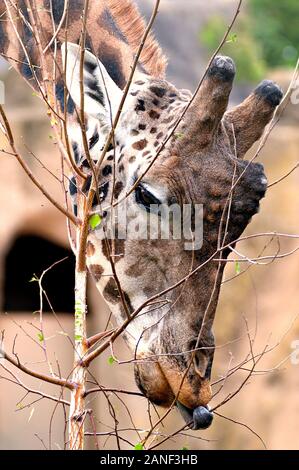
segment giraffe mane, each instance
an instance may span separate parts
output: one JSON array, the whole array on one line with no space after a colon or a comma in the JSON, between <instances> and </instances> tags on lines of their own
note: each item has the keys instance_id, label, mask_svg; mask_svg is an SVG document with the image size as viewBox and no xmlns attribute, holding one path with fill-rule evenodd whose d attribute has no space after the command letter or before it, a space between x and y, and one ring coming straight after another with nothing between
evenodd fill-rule
<instances>
[{"instance_id":1,"label":"giraffe mane","mask_svg":"<svg viewBox=\"0 0 299 470\"><path fill-rule=\"evenodd\" d=\"M111 12L120 29L127 39L132 50L136 53L139 47L146 28L146 24L136 5L130 0L108 0L108 5ZM167 59L154 36L151 32L148 37L140 57L142 64L151 76L163 78L165 74L167 63Z\"/></svg>"}]
</instances>

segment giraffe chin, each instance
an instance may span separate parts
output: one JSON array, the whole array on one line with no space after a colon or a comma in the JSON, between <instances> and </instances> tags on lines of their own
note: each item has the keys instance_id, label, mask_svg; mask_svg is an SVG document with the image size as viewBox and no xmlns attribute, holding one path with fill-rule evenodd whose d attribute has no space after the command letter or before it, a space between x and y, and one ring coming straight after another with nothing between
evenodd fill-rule
<instances>
[{"instance_id":1,"label":"giraffe chin","mask_svg":"<svg viewBox=\"0 0 299 470\"><path fill-rule=\"evenodd\" d=\"M206 429L210 426L213 420L213 414L209 409L208 403L211 399L212 395L211 387L208 379L204 379L200 381L200 386L195 390L187 380L183 381L184 373L167 369L162 369L161 364L152 362L150 365L147 363L140 364L135 366L135 376L137 385L142 392L151 402L164 407L171 407L177 398L176 405L187 425L193 430Z\"/></svg>"},{"instance_id":2,"label":"giraffe chin","mask_svg":"<svg viewBox=\"0 0 299 470\"><path fill-rule=\"evenodd\" d=\"M193 410L201 406L206 407L210 401L212 397L212 392L209 380L197 376L195 382L190 382L187 377L184 376L186 375L185 371L179 371L176 369L168 369L164 368L163 371L167 381L174 395L182 405L189 409Z\"/></svg>"},{"instance_id":3,"label":"giraffe chin","mask_svg":"<svg viewBox=\"0 0 299 470\"><path fill-rule=\"evenodd\" d=\"M196 430L205 429L209 428L212 423L213 419L213 413L209 410L208 406L198 406L193 410L188 408L184 405L178 401L177 401L176 405L186 423L192 430Z\"/></svg>"}]
</instances>

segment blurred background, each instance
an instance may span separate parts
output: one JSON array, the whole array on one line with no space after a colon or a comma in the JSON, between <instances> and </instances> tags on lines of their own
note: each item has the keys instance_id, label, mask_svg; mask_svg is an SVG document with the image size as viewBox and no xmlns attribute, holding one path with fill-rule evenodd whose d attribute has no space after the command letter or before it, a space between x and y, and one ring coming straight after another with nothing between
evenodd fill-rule
<instances>
[{"instance_id":1,"label":"blurred background","mask_svg":"<svg viewBox=\"0 0 299 470\"><path fill-rule=\"evenodd\" d=\"M230 263L226 270L215 325L217 347L213 369L214 393L221 385L219 379L248 356L249 348L246 324L254 339L253 350L257 355L268 345L269 351L258 364L256 371L237 396L217 411L225 417L216 416L212 428L203 432L188 432L183 436L172 439L160 447L170 449L263 449L262 439L269 449L299 449L299 367L290 360L293 342L299 339L299 253L290 256L280 258L271 263L267 259L258 265ZM66 336L72 333L73 285L74 258L69 250L65 220L32 185L13 158L2 153L0 159L0 315L1 330L5 330L5 348L10 352L13 344L21 360L40 370L46 370L37 332L39 301L38 284L30 281L55 262L67 257L66 261L54 267L46 276L43 284L59 320L49 312L45 314L45 336L51 361L56 371L58 362L63 376L68 376L72 366L72 348ZM298 0L245 0L240 16L222 51L235 59L238 71L230 105L238 103L264 78L274 79L286 90L290 82L299 51ZM168 79L180 87L194 89L207 63L209 56L219 43L236 8L236 0L163 0L155 28L156 34L169 59ZM0 79L4 81L6 94L5 107L24 158L38 177L58 199L63 199L60 185L40 164L38 159L55 174L60 175L59 153L51 132L44 107L16 74L2 61L0 65ZM26 397L21 387L0 379L0 449L22 449L63 448L64 415L53 402L41 401L30 404L37 396ZM266 232L299 233L299 174L298 169L269 189L266 199L262 201L260 214L254 218L245 234ZM299 104L290 104L261 153L260 160L265 166L269 182L274 182L295 166L299 159ZM149 425L147 400L138 397L109 394L121 429L147 429ZM136 390L132 366L111 364L108 352L92 366L92 372L104 387ZM296 248L299 240L288 238L281 239L280 244L269 238L251 239L237 246L239 250L249 256L266 255L290 252ZM109 311L90 281L90 310L88 316L90 334L101 331L109 320ZM89 396L88 407L95 411L98 432L109 433L113 424L105 397L99 394ZM249 372L246 363L242 369L228 378L211 403L215 405L238 388ZM172 433L183 425L175 409L158 431L163 434ZM19 375L25 383L54 395L56 389ZM99 438L100 448L116 449L115 438L104 435ZM115 348L120 361L130 357L130 353L120 339ZM131 430L120 435L135 445L141 440L142 434ZM153 4L152 0L138 0L141 9L148 18ZM126 441L122 441L123 448L132 448ZM0 135L0 149L6 145ZM90 437L90 448L95 445ZM153 419L157 411L151 410ZM45 304L45 312L51 308Z\"/></svg>"}]
</instances>

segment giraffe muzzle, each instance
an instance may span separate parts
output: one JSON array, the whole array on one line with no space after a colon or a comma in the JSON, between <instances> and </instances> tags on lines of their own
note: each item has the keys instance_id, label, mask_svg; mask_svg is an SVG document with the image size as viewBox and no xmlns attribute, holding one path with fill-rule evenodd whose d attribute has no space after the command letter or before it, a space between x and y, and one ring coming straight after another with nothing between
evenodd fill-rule
<instances>
[{"instance_id":1,"label":"giraffe muzzle","mask_svg":"<svg viewBox=\"0 0 299 470\"><path fill-rule=\"evenodd\" d=\"M188 408L184 405L178 401L177 401L176 405L187 425L193 430L207 429L212 424L213 418L213 413L209 410L208 406L198 406L193 410Z\"/></svg>"}]
</instances>

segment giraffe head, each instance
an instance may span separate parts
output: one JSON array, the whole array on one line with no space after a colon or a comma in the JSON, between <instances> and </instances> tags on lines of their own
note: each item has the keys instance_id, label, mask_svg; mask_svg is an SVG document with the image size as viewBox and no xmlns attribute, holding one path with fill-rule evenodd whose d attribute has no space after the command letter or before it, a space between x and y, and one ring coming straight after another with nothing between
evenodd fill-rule
<instances>
[{"instance_id":1,"label":"giraffe head","mask_svg":"<svg viewBox=\"0 0 299 470\"><path fill-rule=\"evenodd\" d=\"M235 73L235 66L230 58L220 56L215 58L195 99L174 133L161 148L191 98L190 92L177 89L165 80L152 77L139 70L133 81L114 135L114 143L109 150L102 165L99 181L99 194L94 203L93 211L102 217L101 225L90 231L87 248L88 267L98 287L111 309L117 322L121 324L140 306L146 305L126 328L125 337L132 350L137 384L146 397L158 405L169 406L175 401L187 422L192 422L195 429L209 426L212 417L207 407L212 395L209 383L215 345L212 328L224 266L223 262L230 252L229 248L219 249L237 240L259 207L259 201L265 194L267 181L261 164L242 160L245 153L261 135L282 97L279 87L270 81L263 81L241 105L227 112L228 101ZM85 107L91 158L96 162L99 158L122 97L122 91L113 81L101 62L92 54L86 50L83 69ZM184 236L176 240L171 229L169 238L151 237L148 232L148 220L154 221L163 220L162 213L156 208L160 206L191 207L191 224L193 249L187 248ZM80 47L68 43L67 52L66 79L69 92L76 105L80 107L81 99L79 82L80 72ZM77 163L90 174L90 169L85 158L79 130L75 126L71 133ZM202 223L197 226L194 221L196 206L202 207ZM146 227L147 237L133 236L139 226ZM121 295L112 272L111 257L122 289ZM71 192L75 198L80 183L72 181ZM117 219L118 225L114 239L110 235L109 228L114 227ZM196 245L197 230L202 234L202 242ZM117 236L127 227L131 228L125 236ZM127 219L122 221L121 214L126 210ZM115 213L117 207L121 209L116 220ZM80 193L87 189L86 182Z\"/></svg>"}]
</instances>

